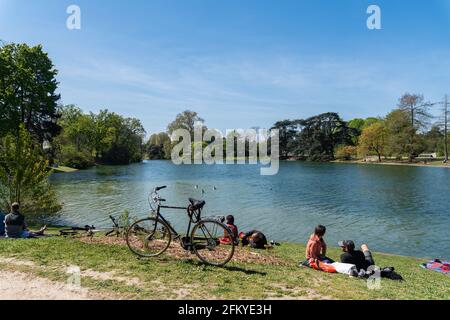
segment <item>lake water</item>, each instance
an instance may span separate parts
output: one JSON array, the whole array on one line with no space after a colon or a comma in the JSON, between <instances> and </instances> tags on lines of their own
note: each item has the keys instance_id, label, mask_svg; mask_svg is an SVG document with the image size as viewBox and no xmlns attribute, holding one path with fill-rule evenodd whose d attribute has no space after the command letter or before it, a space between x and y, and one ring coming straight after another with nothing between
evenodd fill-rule
<instances>
[{"instance_id":1,"label":"lake water","mask_svg":"<svg viewBox=\"0 0 450 320\"><path fill-rule=\"evenodd\" d=\"M343 239L354 239L357 245L367 241L372 250L421 257L450 257L450 170L443 168L341 164L320 164L297 162L284 162L280 164L279 174L274 176L260 176L259 167L254 165L177 166L168 161L150 161L128 166L110 167L104 166L68 174L54 174L51 179L64 206L60 222L72 225L93 224L98 227L109 226L108 215L119 215L127 209L134 217L147 217L149 210L148 193L154 186L167 185L167 189L161 191L161 195L168 200L167 205L186 206L188 197L201 198L206 200L204 216L234 214L239 230L260 229L271 239L278 241L305 242L315 226L320 223L328 227L326 238L329 246L337 246L336 241ZM165 211L165 215L178 229L183 230L187 219L184 211Z\"/></svg>"}]
</instances>

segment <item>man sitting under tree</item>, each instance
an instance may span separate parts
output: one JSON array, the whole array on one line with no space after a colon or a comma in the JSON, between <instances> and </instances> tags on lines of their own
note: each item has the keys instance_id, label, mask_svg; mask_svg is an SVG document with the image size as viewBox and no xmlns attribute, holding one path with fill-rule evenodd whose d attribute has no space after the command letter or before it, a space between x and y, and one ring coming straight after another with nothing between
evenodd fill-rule
<instances>
[{"instance_id":1,"label":"man sitting under tree","mask_svg":"<svg viewBox=\"0 0 450 320\"><path fill-rule=\"evenodd\" d=\"M6 216L4 220L5 228L5 234L7 238L33 238L43 236L47 226L45 226L37 232L33 232L29 231L27 225L25 221L25 216L19 212L20 206L18 202L12 204L11 208L11 212Z\"/></svg>"}]
</instances>

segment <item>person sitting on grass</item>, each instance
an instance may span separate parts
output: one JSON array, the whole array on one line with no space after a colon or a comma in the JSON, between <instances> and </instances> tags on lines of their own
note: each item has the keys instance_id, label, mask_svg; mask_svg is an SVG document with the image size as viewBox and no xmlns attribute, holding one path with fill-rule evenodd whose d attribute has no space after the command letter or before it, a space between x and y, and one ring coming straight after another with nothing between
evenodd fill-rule
<instances>
[{"instance_id":1,"label":"person sitting on grass","mask_svg":"<svg viewBox=\"0 0 450 320\"><path fill-rule=\"evenodd\" d=\"M237 225L236 227L234 217L233 215L228 215L225 220L226 220L226 225L231 231L231 236L232 236L235 243L236 244L238 244L239 238ZM221 244L230 244L230 241L226 231L224 237L220 239Z\"/></svg>"},{"instance_id":2,"label":"person sitting on grass","mask_svg":"<svg viewBox=\"0 0 450 320\"><path fill-rule=\"evenodd\" d=\"M43 236L45 231L47 229L46 225L37 232L33 232L29 231L25 221L25 216L19 212L20 207L19 203L13 203L11 207L11 212L6 216L4 220L5 228L5 234L7 238L33 238Z\"/></svg>"},{"instance_id":3,"label":"person sitting on grass","mask_svg":"<svg viewBox=\"0 0 450 320\"><path fill-rule=\"evenodd\" d=\"M228 215L226 218L226 225L231 229L232 233L232 235L236 241L238 239L238 235L239 235L237 226L235 224L235 219L233 215Z\"/></svg>"},{"instance_id":4,"label":"person sitting on grass","mask_svg":"<svg viewBox=\"0 0 450 320\"><path fill-rule=\"evenodd\" d=\"M310 262L313 261L317 261L329 263L333 263L334 261L326 256L327 250L327 246L325 241L323 238L326 232L326 227L322 225L318 225L315 229L313 234L310 237L307 244L305 254L306 260L301 263L302 266L311 267Z\"/></svg>"},{"instance_id":5,"label":"person sitting on grass","mask_svg":"<svg viewBox=\"0 0 450 320\"><path fill-rule=\"evenodd\" d=\"M342 263L351 264L355 265L358 272L365 271L367 271L368 267L376 264L369 249L367 245L363 244L361 247L362 251L360 250L355 250L355 243L351 240L344 240L337 243L342 249L344 253L341 255L340 259Z\"/></svg>"}]
</instances>

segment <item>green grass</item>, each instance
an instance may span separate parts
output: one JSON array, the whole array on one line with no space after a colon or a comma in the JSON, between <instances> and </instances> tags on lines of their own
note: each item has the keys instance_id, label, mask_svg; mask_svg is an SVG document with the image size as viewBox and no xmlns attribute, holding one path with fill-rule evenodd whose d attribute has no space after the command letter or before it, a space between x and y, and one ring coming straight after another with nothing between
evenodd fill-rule
<instances>
[{"instance_id":1,"label":"green grass","mask_svg":"<svg viewBox=\"0 0 450 320\"><path fill-rule=\"evenodd\" d=\"M62 282L67 278L66 267L73 265L79 266L83 271L90 270L99 273L113 273L117 276L128 279L135 279L132 283L112 277L107 279L88 276L82 278L82 286L98 292L108 297L132 299L260 299L283 298L291 299L300 298L325 299L450 299L450 277L442 274L420 268L419 264L426 260L421 259L373 253L378 266L393 266L405 278L403 282L382 279L380 290L369 290L365 281L338 274L329 274L297 266L298 261L303 258L304 246L297 244L284 244L266 253L283 259L288 264L283 266L248 263L230 263L225 269L201 265L196 259L177 259L167 255L147 260L139 260L130 253L126 247L101 244L88 244L68 238L53 237L44 239L26 240L0 240L1 268L17 269ZM8 265L3 258L14 258L18 260L34 262L34 266L27 265L17 266ZM338 249L329 249L329 257L337 259L340 253Z\"/></svg>"}]
</instances>

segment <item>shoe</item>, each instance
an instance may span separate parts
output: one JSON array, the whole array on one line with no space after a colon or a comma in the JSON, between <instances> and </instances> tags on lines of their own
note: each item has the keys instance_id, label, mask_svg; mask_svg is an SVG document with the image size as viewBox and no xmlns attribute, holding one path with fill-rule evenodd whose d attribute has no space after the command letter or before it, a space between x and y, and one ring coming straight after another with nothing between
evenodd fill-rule
<instances>
[{"instance_id":1,"label":"shoe","mask_svg":"<svg viewBox=\"0 0 450 320\"><path fill-rule=\"evenodd\" d=\"M355 269L351 269L349 273L349 276L353 278L357 278L359 275L357 270Z\"/></svg>"}]
</instances>

